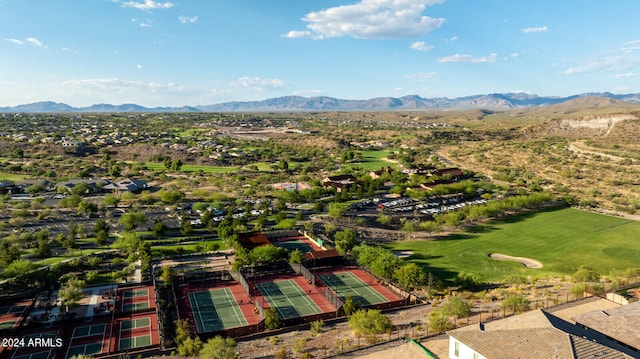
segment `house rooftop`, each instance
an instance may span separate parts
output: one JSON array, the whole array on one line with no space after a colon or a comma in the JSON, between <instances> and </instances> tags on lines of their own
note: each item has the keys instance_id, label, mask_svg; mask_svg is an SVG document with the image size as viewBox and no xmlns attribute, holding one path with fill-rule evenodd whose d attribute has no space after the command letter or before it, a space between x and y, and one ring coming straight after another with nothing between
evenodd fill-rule
<instances>
[{"instance_id":1,"label":"house rooftop","mask_svg":"<svg viewBox=\"0 0 640 359\"><path fill-rule=\"evenodd\" d=\"M640 352L640 301L621 306L616 308L593 311L576 316L572 319L581 325L589 328L595 331L605 334L609 337L634 349Z\"/></svg>"},{"instance_id":2,"label":"house rooftop","mask_svg":"<svg viewBox=\"0 0 640 359\"><path fill-rule=\"evenodd\" d=\"M468 326L448 332L450 336L463 343L478 353L487 358L535 359L540 358L570 358L583 359L596 357L601 358L622 359L633 358L637 353L597 332L573 324L543 310L537 310L510 317L501 320L485 323L480 326Z\"/></svg>"}]
</instances>

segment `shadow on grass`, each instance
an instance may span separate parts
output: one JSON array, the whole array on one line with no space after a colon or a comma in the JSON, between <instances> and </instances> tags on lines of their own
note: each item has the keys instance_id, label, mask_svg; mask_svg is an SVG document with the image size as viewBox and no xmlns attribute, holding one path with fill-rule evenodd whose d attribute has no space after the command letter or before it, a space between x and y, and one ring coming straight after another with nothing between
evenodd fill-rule
<instances>
[{"instance_id":1,"label":"shadow on grass","mask_svg":"<svg viewBox=\"0 0 640 359\"><path fill-rule=\"evenodd\" d=\"M550 213L562 210L568 208L565 206L558 206L556 207L552 207L528 210L524 212L511 215L504 215L491 221L488 225L510 224L517 223L526 220L535 216L542 213Z\"/></svg>"}]
</instances>

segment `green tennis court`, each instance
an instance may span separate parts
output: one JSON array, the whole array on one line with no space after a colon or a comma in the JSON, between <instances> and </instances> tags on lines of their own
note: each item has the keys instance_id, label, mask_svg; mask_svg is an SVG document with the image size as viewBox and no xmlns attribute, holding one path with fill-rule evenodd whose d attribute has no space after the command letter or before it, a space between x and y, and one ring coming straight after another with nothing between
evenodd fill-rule
<instances>
[{"instance_id":1,"label":"green tennis court","mask_svg":"<svg viewBox=\"0 0 640 359\"><path fill-rule=\"evenodd\" d=\"M322 311L318 306L300 287L294 280L290 279L281 281L256 284L259 290L271 306L275 308L279 313L281 318L285 319L308 316L314 314L322 313Z\"/></svg>"},{"instance_id":2,"label":"green tennis court","mask_svg":"<svg viewBox=\"0 0 640 359\"><path fill-rule=\"evenodd\" d=\"M198 333L202 333L243 326L247 326L247 321L238 305L234 296L229 288L222 288L188 293L189 301Z\"/></svg>"},{"instance_id":3,"label":"green tennis court","mask_svg":"<svg viewBox=\"0 0 640 359\"><path fill-rule=\"evenodd\" d=\"M12 329L17 322L17 320L10 320L12 321L8 321L0 322L0 330L3 330Z\"/></svg>"},{"instance_id":4,"label":"green tennis court","mask_svg":"<svg viewBox=\"0 0 640 359\"><path fill-rule=\"evenodd\" d=\"M97 325L92 325L74 328L73 335L72 333L72 338L76 338L80 337L97 335L106 333L106 324L95 324Z\"/></svg>"},{"instance_id":5,"label":"green tennis court","mask_svg":"<svg viewBox=\"0 0 640 359\"><path fill-rule=\"evenodd\" d=\"M72 346L69 347L66 358L70 358L76 355L85 355L87 356L100 354L102 351L102 343L87 343L89 344L84 344Z\"/></svg>"},{"instance_id":6,"label":"green tennis court","mask_svg":"<svg viewBox=\"0 0 640 359\"><path fill-rule=\"evenodd\" d=\"M276 246L283 248L289 251L299 250L302 254L305 254L309 252L313 252L313 249L311 248L306 244L299 240L291 240L293 241L275 242Z\"/></svg>"},{"instance_id":7,"label":"green tennis court","mask_svg":"<svg viewBox=\"0 0 640 359\"><path fill-rule=\"evenodd\" d=\"M27 306L21 305L13 306L15 305L11 305L9 306L1 306L0 309L0 315L12 314L19 313L23 312Z\"/></svg>"},{"instance_id":8,"label":"green tennis court","mask_svg":"<svg viewBox=\"0 0 640 359\"><path fill-rule=\"evenodd\" d=\"M140 302L138 303L133 303L123 304L122 309L123 312L133 312L138 311L145 310L149 309L149 303L147 302Z\"/></svg>"},{"instance_id":9,"label":"green tennis court","mask_svg":"<svg viewBox=\"0 0 640 359\"><path fill-rule=\"evenodd\" d=\"M119 341L119 350L127 350L136 348L145 347L151 345L151 334L126 338L121 338Z\"/></svg>"},{"instance_id":10,"label":"green tennis court","mask_svg":"<svg viewBox=\"0 0 640 359\"><path fill-rule=\"evenodd\" d=\"M141 318L130 320L123 320L120 324L120 329L121 331L142 328L151 326L150 325L150 318L148 317L143 317L145 318Z\"/></svg>"},{"instance_id":11,"label":"green tennis court","mask_svg":"<svg viewBox=\"0 0 640 359\"><path fill-rule=\"evenodd\" d=\"M11 359L49 359L51 349L46 351L43 351L29 354L21 355L16 355Z\"/></svg>"},{"instance_id":12,"label":"green tennis court","mask_svg":"<svg viewBox=\"0 0 640 359\"><path fill-rule=\"evenodd\" d=\"M319 278L337 294L341 299L343 301L349 296L364 306L388 302L389 300L367 284L351 272L342 272L340 273L320 275Z\"/></svg>"},{"instance_id":13,"label":"green tennis court","mask_svg":"<svg viewBox=\"0 0 640 359\"><path fill-rule=\"evenodd\" d=\"M24 339L26 340L34 338L57 338L58 336L58 332L56 331L49 331L47 332L43 332L31 334L24 335Z\"/></svg>"},{"instance_id":14,"label":"green tennis court","mask_svg":"<svg viewBox=\"0 0 640 359\"><path fill-rule=\"evenodd\" d=\"M149 296L149 290L147 289L136 289L134 290L128 290L123 292L122 297L125 298L142 297L142 296L146 297Z\"/></svg>"}]
</instances>

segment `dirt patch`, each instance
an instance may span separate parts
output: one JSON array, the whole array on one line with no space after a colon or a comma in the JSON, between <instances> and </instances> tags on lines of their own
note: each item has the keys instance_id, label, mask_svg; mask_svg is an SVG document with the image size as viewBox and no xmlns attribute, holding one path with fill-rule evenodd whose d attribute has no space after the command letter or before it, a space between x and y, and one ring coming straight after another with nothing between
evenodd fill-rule
<instances>
[{"instance_id":1,"label":"dirt patch","mask_svg":"<svg viewBox=\"0 0 640 359\"><path fill-rule=\"evenodd\" d=\"M498 253L492 253L488 254L489 258L496 260L515 261L520 263L529 268L541 268L543 267L542 263L536 260L524 257L515 257L502 254Z\"/></svg>"}]
</instances>

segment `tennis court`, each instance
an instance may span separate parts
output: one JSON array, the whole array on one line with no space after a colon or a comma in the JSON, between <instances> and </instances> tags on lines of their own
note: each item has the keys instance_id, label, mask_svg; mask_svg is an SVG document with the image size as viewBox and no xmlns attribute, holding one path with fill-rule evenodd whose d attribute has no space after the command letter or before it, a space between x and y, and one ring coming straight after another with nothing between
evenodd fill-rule
<instances>
[{"instance_id":1,"label":"tennis court","mask_svg":"<svg viewBox=\"0 0 640 359\"><path fill-rule=\"evenodd\" d=\"M120 330L118 344L118 350L126 350L148 346L152 344L151 329L151 318L147 316L142 318L122 320L120 323Z\"/></svg>"},{"instance_id":2,"label":"tennis court","mask_svg":"<svg viewBox=\"0 0 640 359\"><path fill-rule=\"evenodd\" d=\"M82 337L98 335L103 335L106 331L106 324L102 323L104 324L100 324L78 327L74 328L72 336L73 339Z\"/></svg>"},{"instance_id":3,"label":"tennis court","mask_svg":"<svg viewBox=\"0 0 640 359\"><path fill-rule=\"evenodd\" d=\"M12 359L47 359L49 358L51 353L51 349L49 349L45 351L34 352L36 353L23 354L19 355L15 354L13 355Z\"/></svg>"},{"instance_id":4,"label":"tennis court","mask_svg":"<svg viewBox=\"0 0 640 359\"><path fill-rule=\"evenodd\" d=\"M293 279L282 280L282 281L259 283L256 286L268 303L279 312L281 318L286 319L306 316L321 313L323 312L319 307L300 287Z\"/></svg>"},{"instance_id":5,"label":"tennis court","mask_svg":"<svg viewBox=\"0 0 640 359\"><path fill-rule=\"evenodd\" d=\"M15 326L18 321L17 318L16 320L12 320L4 321L0 322L0 330L6 330L11 329Z\"/></svg>"},{"instance_id":6,"label":"tennis court","mask_svg":"<svg viewBox=\"0 0 640 359\"><path fill-rule=\"evenodd\" d=\"M188 293L189 302L194 318L198 333L212 332L235 327L247 326L247 320L239 307L233 294L229 288L220 288L218 289L213 289Z\"/></svg>"},{"instance_id":7,"label":"tennis court","mask_svg":"<svg viewBox=\"0 0 640 359\"><path fill-rule=\"evenodd\" d=\"M126 299L126 298L143 297L148 297L149 295L149 290L146 288L142 289L136 289L124 291L121 296Z\"/></svg>"},{"instance_id":8,"label":"tennis court","mask_svg":"<svg viewBox=\"0 0 640 359\"><path fill-rule=\"evenodd\" d=\"M139 288L137 289L130 289L122 292L122 298L121 311L127 313L131 313L139 311L144 311L152 308L152 299L150 295L150 288Z\"/></svg>"},{"instance_id":9,"label":"tennis court","mask_svg":"<svg viewBox=\"0 0 640 359\"><path fill-rule=\"evenodd\" d=\"M119 350L126 350L143 347L150 346L151 344L151 335L149 334L144 335L134 336L126 338L120 338L118 345Z\"/></svg>"},{"instance_id":10,"label":"tennis court","mask_svg":"<svg viewBox=\"0 0 640 359\"><path fill-rule=\"evenodd\" d=\"M84 344L69 346L66 358L70 358L76 355L87 355L85 356L96 355L102 353L103 343L88 343Z\"/></svg>"},{"instance_id":11,"label":"tennis court","mask_svg":"<svg viewBox=\"0 0 640 359\"><path fill-rule=\"evenodd\" d=\"M388 302L389 300L384 296L370 286L361 279L351 272L342 272L338 273L319 275L320 280L328 286L344 301L349 296L364 306Z\"/></svg>"},{"instance_id":12,"label":"tennis court","mask_svg":"<svg viewBox=\"0 0 640 359\"><path fill-rule=\"evenodd\" d=\"M292 241L287 241L275 242L274 244L279 247L283 248L289 251L299 250L302 254L305 254L309 252L313 252L313 249L306 244L299 240L290 240Z\"/></svg>"},{"instance_id":13,"label":"tennis court","mask_svg":"<svg viewBox=\"0 0 640 359\"><path fill-rule=\"evenodd\" d=\"M151 323L151 321L149 317L145 317L141 318L128 320L122 320L120 323L120 331L130 330L142 328L150 327Z\"/></svg>"},{"instance_id":14,"label":"tennis court","mask_svg":"<svg viewBox=\"0 0 640 359\"><path fill-rule=\"evenodd\" d=\"M30 340L28 339L41 338L54 338L54 339L58 337L58 332L54 330L52 331L43 332L32 334L28 334L24 335L25 342L26 341Z\"/></svg>"},{"instance_id":15,"label":"tennis court","mask_svg":"<svg viewBox=\"0 0 640 359\"><path fill-rule=\"evenodd\" d=\"M123 303L122 310L124 312L132 312L145 310L149 309L150 306L148 302L139 302L137 303L126 303L128 304Z\"/></svg>"},{"instance_id":16,"label":"tennis court","mask_svg":"<svg viewBox=\"0 0 640 359\"><path fill-rule=\"evenodd\" d=\"M8 306L1 306L0 309L0 316L8 314L12 314L21 313L27 308L27 306L21 305L12 305Z\"/></svg>"}]
</instances>

